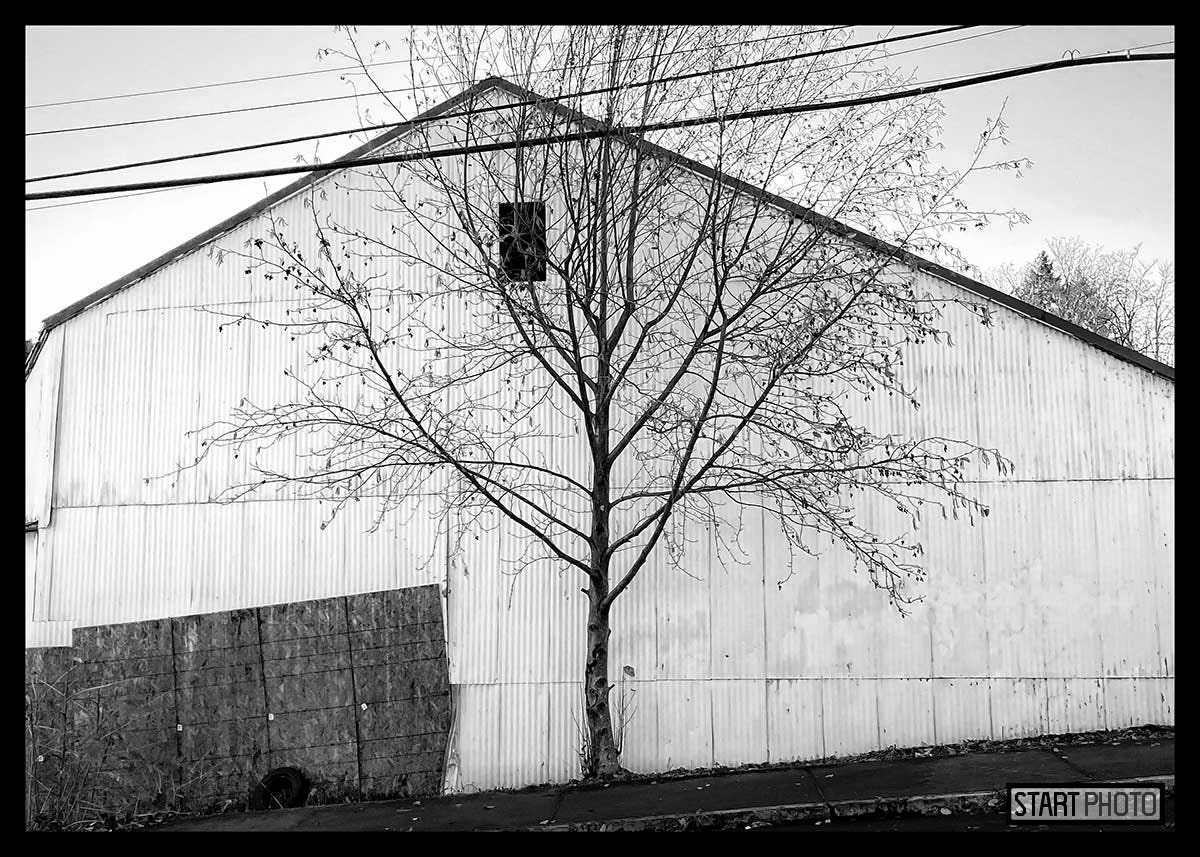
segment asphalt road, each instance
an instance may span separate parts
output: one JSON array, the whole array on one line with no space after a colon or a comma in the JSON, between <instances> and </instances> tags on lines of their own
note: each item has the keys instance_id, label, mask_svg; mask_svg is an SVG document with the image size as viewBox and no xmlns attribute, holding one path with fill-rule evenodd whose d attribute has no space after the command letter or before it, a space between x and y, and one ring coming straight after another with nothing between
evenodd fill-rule
<instances>
[{"instance_id":1,"label":"asphalt road","mask_svg":"<svg viewBox=\"0 0 1200 857\"><path fill-rule=\"evenodd\" d=\"M1060 824L1010 825L1005 814L913 817L856 820L852 819L835 819L825 823L806 822L750 828L750 832L873 832L944 831L1019 832L1079 832L1083 831L1126 832L1160 832L1173 831L1175 819L1175 796L1164 798L1164 813L1166 822L1164 826L1122 823L1090 825Z\"/></svg>"}]
</instances>

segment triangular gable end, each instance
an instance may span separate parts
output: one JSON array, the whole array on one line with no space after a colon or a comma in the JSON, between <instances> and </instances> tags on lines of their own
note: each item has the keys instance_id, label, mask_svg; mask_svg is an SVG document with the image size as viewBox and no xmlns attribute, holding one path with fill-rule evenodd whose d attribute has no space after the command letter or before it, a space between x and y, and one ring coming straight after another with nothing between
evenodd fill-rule
<instances>
[{"instance_id":1,"label":"triangular gable end","mask_svg":"<svg viewBox=\"0 0 1200 857\"><path fill-rule=\"evenodd\" d=\"M494 89L525 101L534 101L557 116L596 131L605 127L598 120L546 99L503 78L489 77L412 119L393 128L243 210L135 270L45 319L37 341L27 354L25 375L30 376L48 331L126 289L179 258L194 251L299 192L339 171L341 163L361 158L389 144L416 126ZM732 189L754 196L781 210L943 280L1091 344L1116 357L1174 382L1174 368L975 280L803 206L662 147L643 141L642 145L654 156L668 159L707 178L716 179Z\"/></svg>"}]
</instances>

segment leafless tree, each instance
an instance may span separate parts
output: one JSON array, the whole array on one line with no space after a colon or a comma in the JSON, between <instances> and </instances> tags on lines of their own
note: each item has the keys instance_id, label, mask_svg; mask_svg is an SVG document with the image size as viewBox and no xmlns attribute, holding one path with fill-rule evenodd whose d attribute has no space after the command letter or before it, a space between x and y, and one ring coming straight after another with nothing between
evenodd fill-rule
<instances>
[{"instance_id":1,"label":"leafless tree","mask_svg":"<svg viewBox=\"0 0 1200 857\"><path fill-rule=\"evenodd\" d=\"M1089 244L1075 236L1050 238L1046 243L1045 262L1038 261L1019 267L1009 263L992 273L993 281L1014 295L1127 347L1170 365L1174 363L1174 261L1143 258L1140 244L1128 250L1110 251L1098 244ZM1044 270L1050 259L1057 268L1053 271Z\"/></svg>"},{"instance_id":2,"label":"leafless tree","mask_svg":"<svg viewBox=\"0 0 1200 857\"><path fill-rule=\"evenodd\" d=\"M934 254L946 249L940 235L1017 213L971 211L954 193L968 172L1020 163L981 164L984 147L1004 137L1000 119L988 122L974 160L955 172L932 164L941 107L929 96L843 109L633 133L648 124L888 90L904 82L865 51L838 52L712 74L713 69L839 46L849 38L843 28L643 27L414 29L407 51L408 102L390 101L396 110L422 109L495 72L552 101L506 109L523 98L511 91L487 89L397 140L398 152L526 141L497 151L353 169L311 192L306 223L264 222L261 237L225 251L252 277L287 282L300 300L222 319L222 324L256 325L311 344L305 366L285 368L296 389L286 402L244 403L230 419L207 427L203 456L226 447L254 460L254 478L230 487L228 498L283 485L344 503L373 498L384 517L417 489L440 497L439 513L457 515L456 539L497 515L526 538L521 567L548 561L577 573L587 596L585 776L609 777L621 770L609 702L609 612L658 549L679 560L684 520L728 533L731 508L760 508L776 523L793 552L809 552L816 535L836 540L900 610L915 598L905 581L921 577L920 544L909 534L875 534L854 512L862 494L881 496L917 523L923 504L987 514L963 489L964 466L975 456L1004 473L1010 465L999 453L958 438L900 436L861 424L849 402L888 395L920 405L899 371L909 348L947 339L939 324L944 302L915 289L913 271L890 250L867 247L829 217L847 221L906 248ZM385 91L352 29L344 55L364 65L359 80ZM768 188L819 213L784 208L748 187ZM296 452L268 462L266 449L287 439ZM603 132L589 139L545 142L589 127ZM698 76L647 87L637 82L697 72ZM365 195L377 217L353 220Z\"/></svg>"}]
</instances>

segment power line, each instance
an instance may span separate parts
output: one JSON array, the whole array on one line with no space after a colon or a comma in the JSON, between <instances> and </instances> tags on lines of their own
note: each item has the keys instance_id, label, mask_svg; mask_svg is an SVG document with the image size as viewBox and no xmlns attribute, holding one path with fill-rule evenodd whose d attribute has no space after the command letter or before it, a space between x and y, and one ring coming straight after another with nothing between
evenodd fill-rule
<instances>
[{"instance_id":1,"label":"power line","mask_svg":"<svg viewBox=\"0 0 1200 857\"><path fill-rule=\"evenodd\" d=\"M50 199L154 188L179 187L289 174L330 172L341 169L474 154L532 146L578 141L605 136L635 135L647 132L843 108L918 96L1063 68L1090 65L1175 59L1175 54L1158 53L1118 57L1095 57L1060 60L975 77L965 80L922 87L884 95L872 95L839 101L777 107L645 124L638 126L575 132L556 136L406 153L390 156L334 161L324 165L279 168L119 185L27 194L25 200Z\"/></svg>"},{"instance_id":2,"label":"power line","mask_svg":"<svg viewBox=\"0 0 1200 857\"><path fill-rule=\"evenodd\" d=\"M319 133L199 152L62 173L27 178L24 182L29 183L81 176L203 158L311 141L395 127L400 122L389 122L336 131ZM1025 26L1017 25L1004 28L889 54L887 59L970 40L999 34ZM449 118L500 109L531 105L539 102L521 102L521 103L443 115L437 118ZM580 93L570 93L542 100L560 100L576 96ZM1172 43L1163 42L1129 49L1133 50ZM858 62L831 66L828 70L851 66ZM720 73L728 69L715 69L705 74ZM954 79L947 77L924 83ZM779 61L791 61L792 56Z\"/></svg>"},{"instance_id":3,"label":"power line","mask_svg":"<svg viewBox=\"0 0 1200 857\"><path fill-rule=\"evenodd\" d=\"M82 131L107 129L235 114L351 99L363 97L356 93L343 95L213 111L154 118L45 130L25 133L26 137L42 136ZM961 25L918 33L810 52L739 66L730 67L718 71L731 70L774 62L784 62L805 57L850 50L938 34L977 25ZM382 95L416 91L417 87L410 86L384 90L368 95ZM716 72L699 72L693 74L661 79L667 81L709 74ZM651 85L662 81L651 81L624 85L625 87ZM596 94L624 87L593 90L582 94Z\"/></svg>"},{"instance_id":4,"label":"power line","mask_svg":"<svg viewBox=\"0 0 1200 857\"><path fill-rule=\"evenodd\" d=\"M1123 48L1106 50L1102 52L1098 51L1086 56L1099 56L1117 53L1123 53L1136 50L1140 50L1153 47L1161 47L1169 44L1173 45L1175 43L1174 39L1160 42L1145 44L1128 48Z\"/></svg>"},{"instance_id":5,"label":"power line","mask_svg":"<svg viewBox=\"0 0 1200 857\"><path fill-rule=\"evenodd\" d=\"M1026 25L1015 25L1001 29L938 42L932 44L891 53L879 59L892 60L899 56L933 49L957 43L999 34L1021 28ZM775 85L811 76L811 69L807 68L779 76L771 82ZM864 60L860 59L851 62L825 66L820 71L825 72L862 65ZM897 90L905 86L912 86L911 82L907 82L876 87L869 92L874 93ZM963 74L921 81L919 86L943 81L968 77L977 72L968 72ZM658 104L676 104L695 100L695 95L686 95L679 98L664 99ZM729 94L742 88L735 82L732 86L722 89L714 87L713 93ZM496 110L513 105L500 105L478 111ZM722 69L717 69L707 73L720 73ZM443 114L442 118L448 118L453 114ZM866 95L869 91L864 91L859 95ZM543 100L558 100L556 97Z\"/></svg>"},{"instance_id":6,"label":"power line","mask_svg":"<svg viewBox=\"0 0 1200 857\"><path fill-rule=\"evenodd\" d=\"M737 65L615 86L574 92L545 98L437 115L438 120L543 104L548 101L555 101L616 91L625 88L649 86L702 76L717 74L759 66L877 45L968 28L976 25L962 25L852 45L802 53ZM395 127L399 122L389 122L332 132L328 132L183 155L27 178L28 183L80 176L253 150ZM1004 30L989 32L896 53L895 56L1007 31L1018 27L1009 27Z\"/></svg>"},{"instance_id":7,"label":"power line","mask_svg":"<svg viewBox=\"0 0 1200 857\"><path fill-rule=\"evenodd\" d=\"M113 200L184 189L179 187L166 187L152 190L119 194L95 199L85 199L72 202L26 208L26 212L38 211L56 208L101 203ZM945 81L958 80L971 76L973 73L962 74L921 81L920 85L924 86ZM905 84L878 87L872 92L895 91ZM1150 45L1145 45L1135 48L1123 49L1119 52L1126 50L1135 50L1147 47L1153 47L1172 43L1170 42L1163 42ZM918 48L891 54L889 58L921 50L925 48ZM933 47L980 37L972 36L947 42L941 43ZM990 35L999 32L1004 32L1017 27L1010 27L1002 30L979 35ZM1020 65L996 71L1006 71L1022 67ZM838 68L844 66L834 66L830 68ZM186 158L199 156L182 156ZM1090 56L1096 56L1100 54L1091 54ZM1113 51L1108 51L1104 53L1113 53Z\"/></svg>"},{"instance_id":8,"label":"power line","mask_svg":"<svg viewBox=\"0 0 1200 857\"><path fill-rule=\"evenodd\" d=\"M345 71L353 71L409 63L410 59L404 59L357 65L343 66L300 72L272 75L154 90L27 105L25 109L35 109L164 94L261 82ZM764 37L731 43L736 46L851 28L856 25L841 25ZM588 63L573 65L569 67L552 67L541 69L541 73L599 64L607 66L609 59L598 63ZM661 56L695 52L706 49L693 48L662 52ZM447 84L429 84L415 89L438 88ZM643 56L630 58L634 61L647 58Z\"/></svg>"},{"instance_id":9,"label":"power line","mask_svg":"<svg viewBox=\"0 0 1200 857\"><path fill-rule=\"evenodd\" d=\"M30 212L81 205L86 205L106 202L120 199L185 189L180 187L166 187L152 190L117 194L100 198L85 199L64 203L26 208L25 212ZM920 81L922 86L944 81L957 80L971 76L972 72L963 74ZM872 92L893 91L899 89L903 84L878 87ZM893 54L889 58L903 54L923 50L919 48ZM1148 47L1157 46L1169 43L1165 42L1154 45L1147 45L1139 47ZM965 39L952 40L955 42L980 37L972 36ZM783 80L788 80L801 75L794 75L783 78ZM1021 66L1014 66L1007 69L1001 69L1000 71L1009 70ZM201 156L182 156L182 159ZM830 68L838 68L843 66L834 66ZM952 42L938 43L940 44L948 44ZM1010 27L1006 29L1015 29L1015 27ZM997 32L1004 32L1008 30L1002 30ZM983 35L989 35L994 33L988 33ZM1133 50L1138 48L1129 48ZM38 179L30 179L33 181Z\"/></svg>"},{"instance_id":10,"label":"power line","mask_svg":"<svg viewBox=\"0 0 1200 857\"><path fill-rule=\"evenodd\" d=\"M183 189L174 187L118 194L98 199L86 199L69 202L26 208L25 213L80 205L93 204L127 198L166 192Z\"/></svg>"}]
</instances>

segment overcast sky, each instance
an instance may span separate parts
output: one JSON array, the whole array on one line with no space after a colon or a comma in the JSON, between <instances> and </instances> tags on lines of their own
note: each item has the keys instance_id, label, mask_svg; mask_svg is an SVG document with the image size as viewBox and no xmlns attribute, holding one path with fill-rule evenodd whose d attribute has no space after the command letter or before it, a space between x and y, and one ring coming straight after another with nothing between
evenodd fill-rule
<instances>
[{"instance_id":1,"label":"overcast sky","mask_svg":"<svg viewBox=\"0 0 1200 857\"><path fill-rule=\"evenodd\" d=\"M1021 209L1033 222L1010 230L1003 226L964 235L959 246L970 262L985 272L1006 261L1025 262L1052 236L1071 235L1118 250L1141 244L1148 258L1174 258L1174 62L1155 62L1063 69L945 93L945 164L964 166L987 117L995 116L1004 102L1010 141L1005 158L1029 157L1035 165L1019 180L1011 173L972 180L963 190L976 209ZM318 49L345 45L330 27L27 27L25 105L31 105L323 69L346 62L337 58L317 61ZM26 213L26 337L35 333L43 318L125 274L295 179L291 176L217 184L79 205L72 199L26 203L26 208L56 206ZM328 103L76 133L27 137L26 176L34 176L351 127L358 123L352 98ZM1110 27L1030 26L936 47L925 47L948 39L1004 29L998 25L893 45L896 51L924 48L895 57L891 65L926 80L1060 59L1070 49L1086 55L1173 40L1173 26ZM349 94L338 73L322 73L256 83L25 110L27 131L107 123ZM313 155L313 142L240 154L28 186L31 191L293 165L298 154ZM918 31L936 26L856 26L853 41ZM404 45L405 27L362 27L362 40ZM356 144L345 137L323 142L319 151L323 160L335 159ZM405 84L402 65L379 71L385 87ZM1149 50L1174 51L1174 43Z\"/></svg>"}]
</instances>

